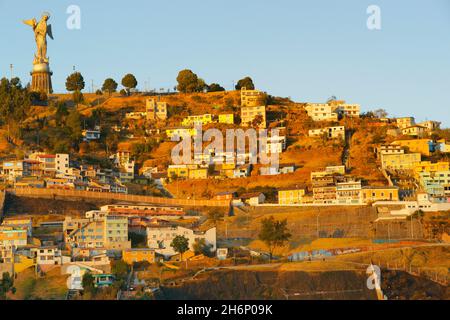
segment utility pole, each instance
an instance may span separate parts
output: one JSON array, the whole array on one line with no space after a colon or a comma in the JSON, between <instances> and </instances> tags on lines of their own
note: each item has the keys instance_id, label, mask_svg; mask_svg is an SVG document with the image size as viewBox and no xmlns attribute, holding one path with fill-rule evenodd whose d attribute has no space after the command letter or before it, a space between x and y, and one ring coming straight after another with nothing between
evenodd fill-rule
<instances>
[{"instance_id":1,"label":"utility pole","mask_svg":"<svg viewBox=\"0 0 450 320\"><path fill-rule=\"evenodd\" d=\"M13 76L13 64L10 64L10 80L12 80Z\"/></svg>"},{"instance_id":2,"label":"utility pole","mask_svg":"<svg viewBox=\"0 0 450 320\"><path fill-rule=\"evenodd\" d=\"M94 93L94 81L95 80L91 79L91 93Z\"/></svg>"}]
</instances>

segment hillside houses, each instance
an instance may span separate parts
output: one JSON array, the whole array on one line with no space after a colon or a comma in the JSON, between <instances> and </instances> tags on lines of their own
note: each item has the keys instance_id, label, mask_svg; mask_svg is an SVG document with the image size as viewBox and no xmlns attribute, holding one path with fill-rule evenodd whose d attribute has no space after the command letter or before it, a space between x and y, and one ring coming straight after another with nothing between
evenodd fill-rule
<instances>
[{"instance_id":1,"label":"hillside houses","mask_svg":"<svg viewBox=\"0 0 450 320\"><path fill-rule=\"evenodd\" d=\"M329 127L309 130L308 134L309 134L310 137L321 137L325 136L329 139L340 139L345 140L345 127L343 126L338 126L336 127Z\"/></svg>"},{"instance_id":2,"label":"hillside houses","mask_svg":"<svg viewBox=\"0 0 450 320\"><path fill-rule=\"evenodd\" d=\"M343 101L333 101L333 100L326 103L306 103L305 109L310 117L315 121L331 121L335 122L344 117L350 117L360 118L360 105L356 104L348 104Z\"/></svg>"}]
</instances>

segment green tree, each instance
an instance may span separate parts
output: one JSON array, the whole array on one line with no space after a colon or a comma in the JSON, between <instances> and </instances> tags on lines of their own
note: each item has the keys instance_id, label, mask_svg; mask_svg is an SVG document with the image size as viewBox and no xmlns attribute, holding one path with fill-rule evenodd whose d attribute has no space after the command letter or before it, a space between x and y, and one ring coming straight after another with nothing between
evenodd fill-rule
<instances>
[{"instance_id":1,"label":"green tree","mask_svg":"<svg viewBox=\"0 0 450 320\"><path fill-rule=\"evenodd\" d=\"M196 239L193 245L193 249L196 255L202 254L206 256L208 256L212 253L211 252L212 245L208 244L206 244L206 240L203 238L199 239Z\"/></svg>"},{"instance_id":2,"label":"green tree","mask_svg":"<svg viewBox=\"0 0 450 320\"><path fill-rule=\"evenodd\" d=\"M282 246L291 238L291 234L289 232L287 228L287 219L276 221L272 215L271 217L263 219L261 222L261 230L258 236L258 238L262 241L268 246L269 250L269 255L270 261L272 260L274 249Z\"/></svg>"},{"instance_id":3,"label":"green tree","mask_svg":"<svg viewBox=\"0 0 450 320\"><path fill-rule=\"evenodd\" d=\"M188 93L199 92L204 91L206 87L206 83L190 70L189 69L185 69L185 70L180 71L177 77L177 83L178 81L177 90L183 93Z\"/></svg>"},{"instance_id":4,"label":"green tree","mask_svg":"<svg viewBox=\"0 0 450 320\"><path fill-rule=\"evenodd\" d=\"M208 92L218 92L225 91L225 90L221 85L216 83L213 83L209 85L207 89Z\"/></svg>"},{"instance_id":5,"label":"green tree","mask_svg":"<svg viewBox=\"0 0 450 320\"><path fill-rule=\"evenodd\" d=\"M23 121L29 116L29 112L33 98L37 93L31 94L26 87L22 87L20 80L18 78L14 78L10 81L3 77L0 81L0 125L7 124L7 138L10 142L21 136L21 130L23 126Z\"/></svg>"},{"instance_id":6,"label":"green tree","mask_svg":"<svg viewBox=\"0 0 450 320\"><path fill-rule=\"evenodd\" d=\"M15 293L14 282L13 278L12 278L8 272L4 272L2 276L2 280L0 282L0 300L5 300L8 292L12 292L13 294Z\"/></svg>"},{"instance_id":7,"label":"green tree","mask_svg":"<svg viewBox=\"0 0 450 320\"><path fill-rule=\"evenodd\" d=\"M66 82L66 89L69 91L73 92L78 91L80 92L85 88L85 84L84 79L81 73L79 72L75 72L73 73L67 77Z\"/></svg>"},{"instance_id":8,"label":"green tree","mask_svg":"<svg viewBox=\"0 0 450 320\"><path fill-rule=\"evenodd\" d=\"M56 107L55 119L57 126L63 126L65 123L66 118L68 115L69 114L67 106L64 102L57 102L55 107Z\"/></svg>"},{"instance_id":9,"label":"green tree","mask_svg":"<svg viewBox=\"0 0 450 320\"><path fill-rule=\"evenodd\" d=\"M90 272L86 272L83 276L82 281L82 286L85 294L88 294L93 296L96 293L95 280L93 276Z\"/></svg>"},{"instance_id":10,"label":"green tree","mask_svg":"<svg viewBox=\"0 0 450 320\"><path fill-rule=\"evenodd\" d=\"M126 89L127 94L130 95L130 90L136 88L138 83L134 75L132 74L128 74L124 76L121 82L122 84Z\"/></svg>"},{"instance_id":11,"label":"green tree","mask_svg":"<svg viewBox=\"0 0 450 320\"><path fill-rule=\"evenodd\" d=\"M127 264L122 260L118 260L114 262L112 266L112 272L116 277L120 279L124 279L127 277L129 269Z\"/></svg>"},{"instance_id":12,"label":"green tree","mask_svg":"<svg viewBox=\"0 0 450 320\"><path fill-rule=\"evenodd\" d=\"M242 90L240 89L245 88L248 90L254 90L255 88L253 81L250 77L246 77L238 81L237 85L235 86L236 90Z\"/></svg>"},{"instance_id":13,"label":"green tree","mask_svg":"<svg viewBox=\"0 0 450 320\"><path fill-rule=\"evenodd\" d=\"M172 241L170 245L176 252L180 253L180 261L182 261L182 256L184 252L188 251L189 247L189 241L186 237L177 235Z\"/></svg>"},{"instance_id":14,"label":"green tree","mask_svg":"<svg viewBox=\"0 0 450 320\"><path fill-rule=\"evenodd\" d=\"M80 114L74 107L69 113L67 117L66 124L69 129L70 129L71 133L71 139L76 141L77 143L79 139L80 139L82 135L81 118Z\"/></svg>"},{"instance_id":15,"label":"green tree","mask_svg":"<svg viewBox=\"0 0 450 320\"><path fill-rule=\"evenodd\" d=\"M102 91L105 92L107 92L110 97L112 93L115 92L116 92L118 85L117 83L114 79L110 78L106 78L104 82L102 87Z\"/></svg>"},{"instance_id":16,"label":"green tree","mask_svg":"<svg viewBox=\"0 0 450 320\"><path fill-rule=\"evenodd\" d=\"M95 126L96 125L98 124L100 126L102 125L102 121L106 113L106 112L105 108L101 107L98 108L92 111L91 119L93 120Z\"/></svg>"},{"instance_id":17,"label":"green tree","mask_svg":"<svg viewBox=\"0 0 450 320\"><path fill-rule=\"evenodd\" d=\"M195 91L198 92L203 92L207 91L208 87L208 86L204 80L200 78L199 78L197 82L197 86Z\"/></svg>"},{"instance_id":18,"label":"green tree","mask_svg":"<svg viewBox=\"0 0 450 320\"><path fill-rule=\"evenodd\" d=\"M73 100L76 104L77 105L82 102L83 102L84 98L84 97L81 91L74 91L72 95L73 99Z\"/></svg>"}]
</instances>

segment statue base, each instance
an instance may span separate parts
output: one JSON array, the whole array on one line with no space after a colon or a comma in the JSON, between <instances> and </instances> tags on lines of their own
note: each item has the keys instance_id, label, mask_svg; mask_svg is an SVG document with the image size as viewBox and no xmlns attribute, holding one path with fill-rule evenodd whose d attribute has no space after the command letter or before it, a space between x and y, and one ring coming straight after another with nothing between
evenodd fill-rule
<instances>
[{"instance_id":1,"label":"statue base","mask_svg":"<svg viewBox=\"0 0 450 320\"><path fill-rule=\"evenodd\" d=\"M42 92L47 94L51 94L53 92L52 87L51 77L53 73L50 70L48 63L43 63L39 64L35 64L31 73L32 78L31 87L31 91L36 92Z\"/></svg>"}]
</instances>

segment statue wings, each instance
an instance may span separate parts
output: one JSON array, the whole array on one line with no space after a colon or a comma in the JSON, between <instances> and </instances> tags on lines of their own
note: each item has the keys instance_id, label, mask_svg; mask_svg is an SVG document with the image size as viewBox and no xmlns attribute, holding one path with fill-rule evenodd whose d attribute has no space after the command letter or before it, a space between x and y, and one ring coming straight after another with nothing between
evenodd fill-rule
<instances>
[{"instance_id":1,"label":"statue wings","mask_svg":"<svg viewBox=\"0 0 450 320\"><path fill-rule=\"evenodd\" d=\"M28 20L23 20L23 23L28 25L34 28L33 29L36 27L37 23L37 22L35 18Z\"/></svg>"},{"instance_id":2,"label":"statue wings","mask_svg":"<svg viewBox=\"0 0 450 320\"><path fill-rule=\"evenodd\" d=\"M54 40L52 32L52 26L50 23L47 27L47 33L49 37L53 40Z\"/></svg>"}]
</instances>

